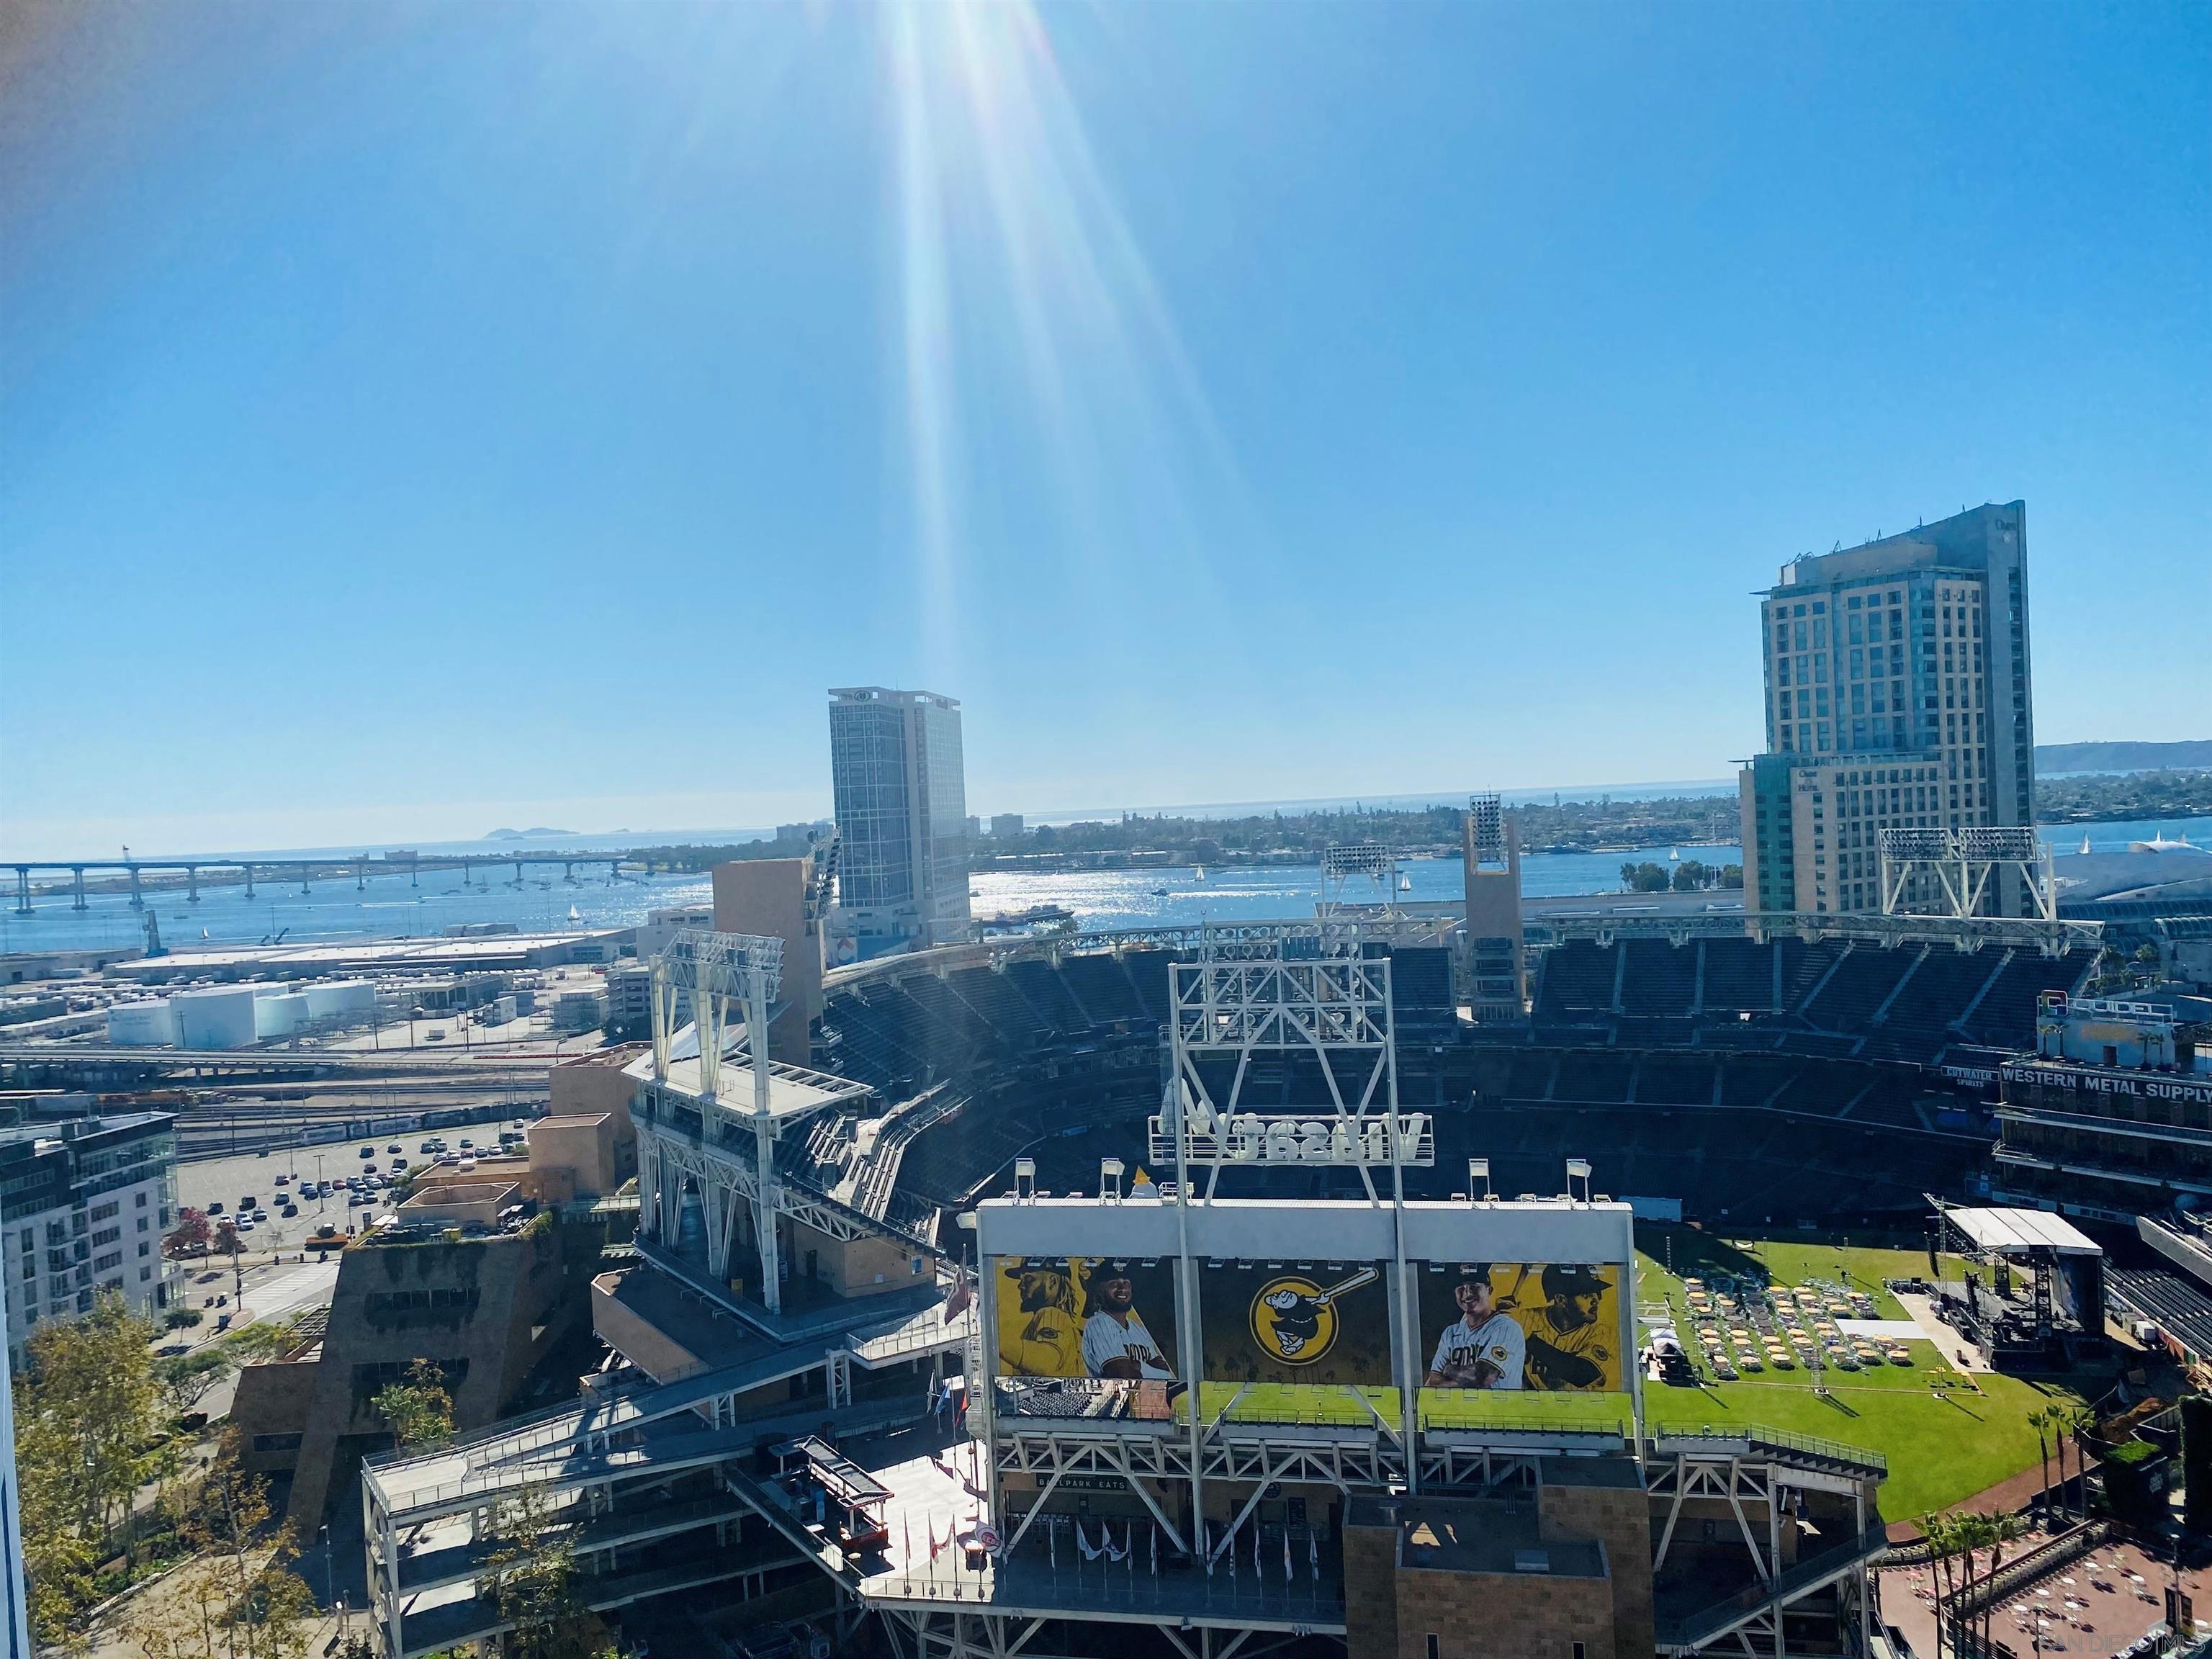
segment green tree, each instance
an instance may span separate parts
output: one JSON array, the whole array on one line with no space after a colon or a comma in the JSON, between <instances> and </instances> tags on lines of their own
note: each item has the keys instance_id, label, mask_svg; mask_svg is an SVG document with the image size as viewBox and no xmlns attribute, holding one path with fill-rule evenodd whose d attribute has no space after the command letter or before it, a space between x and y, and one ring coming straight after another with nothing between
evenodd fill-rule
<instances>
[{"instance_id":1,"label":"green tree","mask_svg":"<svg viewBox=\"0 0 2212 1659\"><path fill-rule=\"evenodd\" d=\"M1679 893L1699 890L1711 884L1711 870L1702 861L1695 860L1682 860L1676 864L1671 879L1672 889Z\"/></svg>"},{"instance_id":2,"label":"green tree","mask_svg":"<svg viewBox=\"0 0 2212 1659\"><path fill-rule=\"evenodd\" d=\"M182 1532L196 1557L165 1594L143 1597L134 1632L149 1659L299 1659L307 1648L316 1605L307 1586L289 1566L297 1554L289 1526L276 1527L264 1482L240 1463L237 1435L227 1434L190 1504Z\"/></svg>"},{"instance_id":3,"label":"green tree","mask_svg":"<svg viewBox=\"0 0 2212 1659\"><path fill-rule=\"evenodd\" d=\"M2049 1435L2054 1415L2052 1409L2046 1407L2030 1412L2026 1420L2037 1431L2041 1461L2041 1484L2037 1495L2035 1509L2039 1518L2046 1516L2049 1510L2051 1482Z\"/></svg>"},{"instance_id":4,"label":"green tree","mask_svg":"<svg viewBox=\"0 0 2212 1659\"><path fill-rule=\"evenodd\" d=\"M1942 1659L1946 1633L1945 1609L1951 1592L1952 1570L1957 1559L1960 1544L1959 1529L1955 1517L1930 1511L1917 1517L1917 1522L1928 1546L1936 1582L1936 1659Z\"/></svg>"},{"instance_id":5,"label":"green tree","mask_svg":"<svg viewBox=\"0 0 2212 1659\"><path fill-rule=\"evenodd\" d=\"M1995 1580L2003 1560L2005 1545L2020 1538L2027 1528L2016 1515L2001 1514L1983 1518L1984 1540L1991 1551L1981 1611L1980 1651L1984 1655L1993 1654L1993 1623L1999 1600L1995 1592Z\"/></svg>"},{"instance_id":6,"label":"green tree","mask_svg":"<svg viewBox=\"0 0 2212 1659\"><path fill-rule=\"evenodd\" d=\"M541 1484L526 1484L498 1507L490 1529L497 1541L489 1559L489 1577L478 1586L497 1608L502 1622L512 1626L502 1645L503 1659L598 1659L611 1647L607 1626L585 1606L574 1583L574 1561L568 1527L552 1495Z\"/></svg>"},{"instance_id":7,"label":"green tree","mask_svg":"<svg viewBox=\"0 0 2212 1659\"><path fill-rule=\"evenodd\" d=\"M451 1395L446 1387L443 1370L434 1361L420 1358L411 1362L405 1377L377 1392L371 1404L392 1430L397 1443L403 1448L419 1447L444 1438L452 1433L453 1425Z\"/></svg>"},{"instance_id":8,"label":"green tree","mask_svg":"<svg viewBox=\"0 0 2212 1659\"><path fill-rule=\"evenodd\" d=\"M163 1356L155 1360L154 1376L166 1405L173 1415L188 1411L205 1394L231 1374L236 1362L222 1345L210 1345L181 1355Z\"/></svg>"},{"instance_id":9,"label":"green tree","mask_svg":"<svg viewBox=\"0 0 2212 1659\"><path fill-rule=\"evenodd\" d=\"M105 1553L139 1489L162 1471L168 1449L149 1346L158 1334L153 1322L132 1314L119 1291L110 1289L80 1319L48 1321L34 1328L27 1346L27 1363L15 1382L15 1413L26 1577L41 1640L58 1639L70 1620L91 1598L93 1566Z\"/></svg>"}]
</instances>

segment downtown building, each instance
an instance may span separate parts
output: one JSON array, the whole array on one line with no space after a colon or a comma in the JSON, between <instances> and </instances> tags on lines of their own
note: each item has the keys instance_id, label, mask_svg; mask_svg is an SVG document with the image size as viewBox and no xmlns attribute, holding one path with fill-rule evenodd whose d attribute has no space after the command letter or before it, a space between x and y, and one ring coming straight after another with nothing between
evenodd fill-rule
<instances>
[{"instance_id":1,"label":"downtown building","mask_svg":"<svg viewBox=\"0 0 2212 1659\"><path fill-rule=\"evenodd\" d=\"M1741 771L1747 908L1755 912L1856 913L1929 909L1939 902L1938 878L1925 871L1898 872L1886 902L1879 836L1883 831L2033 830L2033 755L2024 501L1984 507L1856 548L1793 560L1760 599L1767 750ZM2034 914L2026 880L2017 872L1988 884L1975 902L1974 914L2004 917Z\"/></svg>"},{"instance_id":2,"label":"downtown building","mask_svg":"<svg viewBox=\"0 0 2212 1659\"><path fill-rule=\"evenodd\" d=\"M830 711L834 811L838 836L839 934L859 957L966 941L970 921L968 877L969 850L960 705L957 700L929 692L858 686L831 690Z\"/></svg>"},{"instance_id":3,"label":"downtown building","mask_svg":"<svg viewBox=\"0 0 2212 1659\"><path fill-rule=\"evenodd\" d=\"M118 1290L136 1313L150 1316L172 1304L181 1291L183 1270L164 1260L161 1240L176 1221L173 1116L165 1113L137 1113L23 1125L0 1130L0 1266L8 1283L6 1337L10 1352L20 1353L34 1325L46 1319L82 1317L104 1290Z\"/></svg>"}]
</instances>

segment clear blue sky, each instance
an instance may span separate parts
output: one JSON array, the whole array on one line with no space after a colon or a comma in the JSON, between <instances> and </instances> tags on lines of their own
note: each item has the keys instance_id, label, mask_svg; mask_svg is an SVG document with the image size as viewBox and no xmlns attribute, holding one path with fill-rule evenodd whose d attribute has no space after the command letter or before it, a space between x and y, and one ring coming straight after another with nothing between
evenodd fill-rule
<instances>
[{"instance_id":1,"label":"clear blue sky","mask_svg":"<svg viewBox=\"0 0 2212 1659\"><path fill-rule=\"evenodd\" d=\"M598 829L752 824L827 810L825 687L919 684L964 699L970 808L988 811L1722 776L1761 738L1753 603L1782 560L1996 498L2028 501L2039 735L2045 740L2212 737L2212 9L2120 7L797 7L238 4L11 6L0 96L0 845L13 850L292 845L469 835L506 823Z\"/></svg>"}]
</instances>

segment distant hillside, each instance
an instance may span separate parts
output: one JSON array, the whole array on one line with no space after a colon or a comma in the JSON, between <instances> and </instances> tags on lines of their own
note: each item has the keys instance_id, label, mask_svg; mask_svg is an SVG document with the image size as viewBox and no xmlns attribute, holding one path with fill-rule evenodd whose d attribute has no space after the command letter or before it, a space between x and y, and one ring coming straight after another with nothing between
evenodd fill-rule
<instances>
[{"instance_id":1,"label":"distant hillside","mask_svg":"<svg viewBox=\"0 0 2212 1659\"><path fill-rule=\"evenodd\" d=\"M573 836L579 833L571 830L543 827L533 827L521 830L503 827L488 833L482 839L488 841L519 841Z\"/></svg>"},{"instance_id":2,"label":"distant hillside","mask_svg":"<svg viewBox=\"0 0 2212 1659\"><path fill-rule=\"evenodd\" d=\"M2212 740L2166 742L2099 742L2037 745L2034 763L2039 774L2113 773L2212 768Z\"/></svg>"}]
</instances>

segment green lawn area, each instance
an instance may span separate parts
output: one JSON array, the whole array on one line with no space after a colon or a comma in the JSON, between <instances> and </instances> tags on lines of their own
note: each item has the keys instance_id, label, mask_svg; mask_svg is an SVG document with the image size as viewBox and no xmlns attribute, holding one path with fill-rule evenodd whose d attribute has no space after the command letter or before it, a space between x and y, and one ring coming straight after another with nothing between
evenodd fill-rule
<instances>
[{"instance_id":1,"label":"green lawn area","mask_svg":"<svg viewBox=\"0 0 2212 1659\"><path fill-rule=\"evenodd\" d=\"M1814 1395L1809 1382L1782 1383L1747 1381L1689 1389L1651 1386L1646 1392L1647 1420L1652 1424L1696 1426L1750 1423L1866 1447L1884 1453L1891 1470L1880 1495L1882 1512L1890 1520L1910 1519L1929 1510L1949 1507L2039 1462L2037 1436L2026 1417L2045 1404L2075 1396L2014 1377L1990 1375L1979 1378L1984 1395L1948 1389L1940 1398L1923 1383L1917 1391L1855 1386L1849 1377L1839 1379L1832 1402Z\"/></svg>"},{"instance_id":2,"label":"green lawn area","mask_svg":"<svg viewBox=\"0 0 2212 1659\"><path fill-rule=\"evenodd\" d=\"M1769 1370L1691 1389L1647 1386L1646 1420L1690 1427L1753 1422L1881 1451L1891 1467L1881 1496L1883 1513L1894 1521L1955 1504L2040 1462L2037 1436L2026 1417L2046 1403L2076 1399L2062 1386L1988 1374L1975 1377L1983 1393L1975 1395L1931 1341L1907 1342L1912 1364L1823 1373L1832 1397L1820 1397L1806 1370ZM1929 1263L1924 1251L1780 1240L1723 1239L1685 1229L1639 1228L1638 1301L1645 1309L1664 1304L1686 1316L1680 1277L1763 1268L1777 1286L1836 1281L1873 1292L1881 1318L1904 1316L1893 1297L1877 1289L1883 1278L1927 1277ZM1941 1260L1944 1279L1962 1278L1965 1262L1949 1255Z\"/></svg>"}]
</instances>

